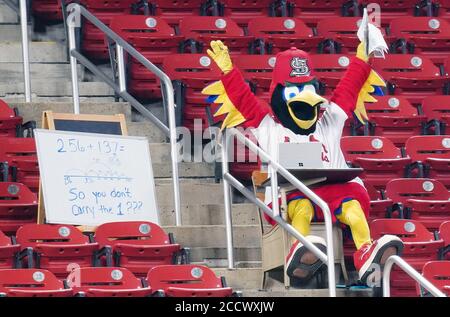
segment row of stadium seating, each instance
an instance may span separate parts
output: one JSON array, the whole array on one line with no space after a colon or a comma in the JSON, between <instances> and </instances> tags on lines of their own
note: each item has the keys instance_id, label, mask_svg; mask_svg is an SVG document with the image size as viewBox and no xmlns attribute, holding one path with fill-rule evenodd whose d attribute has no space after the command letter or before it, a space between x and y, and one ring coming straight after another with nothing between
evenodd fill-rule
<instances>
[{"instance_id":1,"label":"row of stadium seating","mask_svg":"<svg viewBox=\"0 0 450 317\"><path fill-rule=\"evenodd\" d=\"M137 11L139 7L148 14L160 16L176 23L180 16L211 15L230 17L234 18L242 25L247 24L249 20L256 17L281 16L299 17L310 25L315 25L319 20L327 18L332 19L339 16L356 16L361 15L363 6L371 5L371 1L353 0L341 0L337 1L319 0L312 1L304 0L289 0L285 1L267 0L256 1L252 0L221 0L217 1L197 0L174 1L168 0L147 0L118 1L84 0L77 1L67 0L64 3L79 2L88 8L94 13L105 12L111 13L115 12L126 13ZM418 0L385 0L378 3L378 7L383 13L381 20L382 25L386 25L394 18L409 16L437 16L446 18L450 16L450 5L447 0L422 1ZM61 21L62 18L60 0L35 0L32 4L33 14L42 19L52 21Z\"/></svg>"},{"instance_id":2,"label":"row of stadium seating","mask_svg":"<svg viewBox=\"0 0 450 317\"><path fill-rule=\"evenodd\" d=\"M427 230L421 222L413 220L393 219L377 219L370 223L371 234L373 239L377 239L386 234L391 234L399 236L402 240L404 244L404 248L402 258L419 272L423 272L426 277L434 283L442 278L445 280L450 276L450 259L449 255L450 221L442 223L439 232L434 233ZM391 296L416 296L420 293L420 289L412 279L402 270L396 267L391 274ZM434 275L427 274L430 268L427 268L429 261L437 261L439 260L446 260L443 265L446 269ZM441 285L444 292L449 294L448 281L441 280L437 285Z\"/></svg>"},{"instance_id":3,"label":"row of stadium seating","mask_svg":"<svg viewBox=\"0 0 450 317\"><path fill-rule=\"evenodd\" d=\"M174 242L172 234L166 234L162 228L155 224L147 222L120 222L118 223L106 223L97 228L95 235L91 236L84 235L81 231L71 225L26 224L20 227L14 237L14 244L6 244L7 248L3 248L1 266L0 268L25 267L30 268L34 267L49 270L57 277L62 279L67 276L68 266L73 263L80 267L103 266L120 266L128 269L139 277L145 276L152 266L181 263L185 264L189 262L187 251ZM2 243L7 243L9 238L2 233Z\"/></svg>"},{"instance_id":4,"label":"row of stadium seating","mask_svg":"<svg viewBox=\"0 0 450 317\"><path fill-rule=\"evenodd\" d=\"M0 297L126 297L230 297L239 296L237 292L226 286L225 279L217 277L213 271L206 266L196 265L163 265L152 267L145 278L138 278L130 271L125 268L115 267L94 267L74 268L65 280L59 280L49 271L41 269L10 269L0 270Z\"/></svg>"}]
</instances>

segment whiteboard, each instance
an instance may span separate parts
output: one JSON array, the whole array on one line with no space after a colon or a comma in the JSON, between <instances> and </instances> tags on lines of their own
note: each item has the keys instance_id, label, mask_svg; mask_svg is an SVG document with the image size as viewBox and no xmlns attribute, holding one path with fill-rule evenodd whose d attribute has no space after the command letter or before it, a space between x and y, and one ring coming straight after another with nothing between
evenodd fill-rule
<instances>
[{"instance_id":1,"label":"whiteboard","mask_svg":"<svg viewBox=\"0 0 450 317\"><path fill-rule=\"evenodd\" d=\"M130 221L149 221L159 223L155 193L155 188L148 141L142 137L133 137L98 134L36 129L35 135L46 216L46 222L51 223L94 226L109 222Z\"/></svg>"}]
</instances>

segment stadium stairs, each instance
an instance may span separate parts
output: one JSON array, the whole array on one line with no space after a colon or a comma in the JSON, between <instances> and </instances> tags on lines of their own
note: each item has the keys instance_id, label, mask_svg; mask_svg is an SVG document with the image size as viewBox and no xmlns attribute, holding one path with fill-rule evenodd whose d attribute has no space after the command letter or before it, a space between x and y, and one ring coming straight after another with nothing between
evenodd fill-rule
<instances>
[{"instance_id":1,"label":"stadium stairs","mask_svg":"<svg viewBox=\"0 0 450 317\"><path fill-rule=\"evenodd\" d=\"M213 268L219 276L225 276L229 285L235 290L242 290L244 296L328 296L328 289L285 289L284 284L274 279L269 279L266 291L260 291L261 271L260 228L256 207L246 202L233 205L234 235L236 270L227 270L223 196L223 186L214 181L214 164L183 162L179 164L183 227L176 227L172 195L170 156L170 147L162 132L150 122L144 121L134 113L129 103L115 102L112 90L105 84L98 81L80 67L80 83L81 113L109 114L122 113L126 115L129 135L147 137L150 143L151 156L156 182L157 199L160 209L160 221L166 231L174 233L177 243L190 248L191 262L205 264ZM0 74L0 97L12 107L17 107L25 121L35 120L40 128L42 111L49 110L56 112L72 112L72 88L70 78L70 65L67 60L63 25L48 26L45 33L35 33L30 22L29 28L31 38L30 49L32 90L32 103L24 103L23 77L20 26L16 14L5 5L0 3ZM368 290L351 291L338 289L337 296L372 296L372 292ZM157 106L151 110L162 116L162 108Z\"/></svg>"}]
</instances>

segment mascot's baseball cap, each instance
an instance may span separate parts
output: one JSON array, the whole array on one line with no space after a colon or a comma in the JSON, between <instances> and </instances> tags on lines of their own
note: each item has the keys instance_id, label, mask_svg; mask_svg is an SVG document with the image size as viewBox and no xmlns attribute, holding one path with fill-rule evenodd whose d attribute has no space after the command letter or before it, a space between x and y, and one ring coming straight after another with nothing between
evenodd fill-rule
<instances>
[{"instance_id":1,"label":"mascot's baseball cap","mask_svg":"<svg viewBox=\"0 0 450 317\"><path fill-rule=\"evenodd\" d=\"M316 78L313 74L313 67L310 56L305 52L294 47L293 47L276 55L276 60L272 76L272 80L270 88L270 96L278 84L285 86L286 82L297 84L302 84L313 80Z\"/></svg>"}]
</instances>

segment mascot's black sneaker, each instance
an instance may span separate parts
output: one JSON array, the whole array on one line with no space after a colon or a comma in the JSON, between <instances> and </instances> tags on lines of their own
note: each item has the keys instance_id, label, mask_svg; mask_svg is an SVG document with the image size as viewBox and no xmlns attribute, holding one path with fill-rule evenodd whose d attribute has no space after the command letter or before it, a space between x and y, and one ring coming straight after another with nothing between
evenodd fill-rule
<instances>
[{"instance_id":1,"label":"mascot's black sneaker","mask_svg":"<svg viewBox=\"0 0 450 317\"><path fill-rule=\"evenodd\" d=\"M292 278L296 278L300 283L305 283L309 281L324 263L315 255L304 246L300 241L296 241L292 246L288 255L286 259L287 275ZM307 236L306 238L323 252L326 253L326 243L324 239L320 237L314 236Z\"/></svg>"},{"instance_id":2,"label":"mascot's black sneaker","mask_svg":"<svg viewBox=\"0 0 450 317\"><path fill-rule=\"evenodd\" d=\"M391 235L385 235L379 239L374 241L372 244L368 243L365 244L358 250L353 255L355 267L359 274L360 281L365 284L368 284L368 280L370 276L370 283L374 286L379 283L381 279L383 266L388 258L393 255L401 255L403 250L403 243L399 237Z\"/></svg>"}]
</instances>

